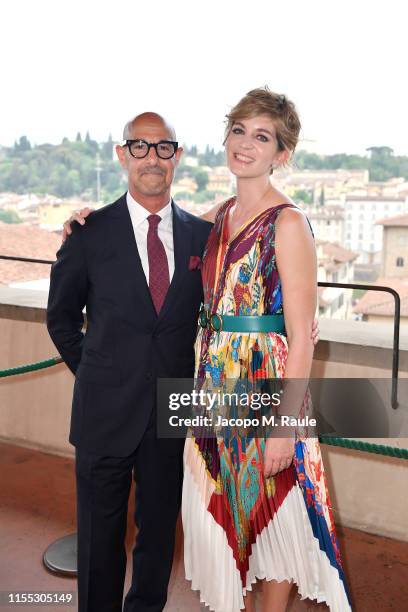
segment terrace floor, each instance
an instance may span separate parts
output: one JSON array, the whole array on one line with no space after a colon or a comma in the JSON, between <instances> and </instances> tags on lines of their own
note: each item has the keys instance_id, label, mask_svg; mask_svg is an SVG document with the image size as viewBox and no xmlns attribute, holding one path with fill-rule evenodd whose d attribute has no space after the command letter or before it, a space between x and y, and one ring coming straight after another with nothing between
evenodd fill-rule
<instances>
[{"instance_id":1,"label":"terrace floor","mask_svg":"<svg viewBox=\"0 0 408 612\"><path fill-rule=\"evenodd\" d=\"M53 574L46 569L42 561L44 551L53 541L75 531L75 481L73 460L0 442L0 537L1 545L0 568L0 591L19 590L76 591L76 578ZM357 530L338 527L346 573L349 583L355 612L383 612L408 609L408 543L368 534ZM178 525L177 544L166 612L198 612L200 608L198 595L190 590L190 584L184 580L181 524ZM134 494L130 496L126 545L129 559L126 581L126 591L129 585L131 552L135 536L135 528L132 521ZM301 601L294 592L287 612L302 612L328 609L324 604L317 605L310 601ZM1 606L1 612L13 612L17 606ZM26 610L40 608L25 605ZM74 608L67 606L67 612ZM43 610L51 610L46 605Z\"/></svg>"}]
</instances>

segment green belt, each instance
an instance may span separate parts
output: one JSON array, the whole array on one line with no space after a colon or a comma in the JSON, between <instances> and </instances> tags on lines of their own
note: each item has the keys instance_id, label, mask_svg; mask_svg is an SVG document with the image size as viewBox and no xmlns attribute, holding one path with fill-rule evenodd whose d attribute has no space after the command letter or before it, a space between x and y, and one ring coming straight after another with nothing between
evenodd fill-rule
<instances>
[{"instance_id":1,"label":"green belt","mask_svg":"<svg viewBox=\"0 0 408 612\"><path fill-rule=\"evenodd\" d=\"M209 315L207 311L202 308L199 314L199 323L202 328L210 327L213 331L238 332L247 333L256 332L265 333L270 332L285 333L285 329L284 314L253 316L249 316L245 315L235 316L220 315L216 313Z\"/></svg>"}]
</instances>

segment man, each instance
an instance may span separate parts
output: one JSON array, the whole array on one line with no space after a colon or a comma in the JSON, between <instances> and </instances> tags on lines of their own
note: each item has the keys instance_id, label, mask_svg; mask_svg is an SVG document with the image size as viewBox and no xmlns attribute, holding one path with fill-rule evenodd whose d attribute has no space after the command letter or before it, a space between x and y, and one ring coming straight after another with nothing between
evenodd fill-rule
<instances>
[{"instance_id":1,"label":"man","mask_svg":"<svg viewBox=\"0 0 408 612\"><path fill-rule=\"evenodd\" d=\"M193 348L198 312L202 297L200 267L189 266L189 261L200 259L212 224L180 210L169 196L175 169L182 153L172 127L159 115L149 112L138 116L126 125L124 133L125 144L116 148L120 163L128 173L128 192L117 201L91 214L84 227L73 223L72 234L63 244L52 267L47 319L49 333L62 357L75 376L70 435L69 440L75 447L77 490L78 554L78 590L79 612L121 612L126 565L125 538L128 500L132 474L137 484L135 521L138 531L133 557L132 585L124 600L124 612L159 612L165 607L174 547L175 529L181 494L183 441L158 439L156 435L155 395L157 378L193 376ZM87 334L82 333L83 319L82 310L86 304Z\"/></svg>"}]
</instances>

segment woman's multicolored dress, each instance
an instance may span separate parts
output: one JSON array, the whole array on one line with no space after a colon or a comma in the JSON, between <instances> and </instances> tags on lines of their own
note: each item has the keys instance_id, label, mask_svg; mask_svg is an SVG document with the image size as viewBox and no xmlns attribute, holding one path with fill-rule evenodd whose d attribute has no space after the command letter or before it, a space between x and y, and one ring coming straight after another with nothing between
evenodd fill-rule
<instances>
[{"instance_id":1,"label":"woman's multicolored dress","mask_svg":"<svg viewBox=\"0 0 408 612\"><path fill-rule=\"evenodd\" d=\"M245 607L243 597L257 579L292 580L297 586L301 597L327 603L333 612L345 612L351 610L347 592L318 442L316 438L296 437L294 465L266 480L261 469L265 442L263 438L245 438L238 435L230 438L223 436L208 438L188 437L185 445L182 514L183 518L185 567L187 579L192 581L192 589L200 591L200 600L216 612L237 612ZM235 201L231 197L219 210L203 258L204 299L211 312L226 315L257 315L282 313L282 296L274 249L275 221L280 211L291 204L282 204L261 212L236 233L228 243L225 222L229 208ZM234 379L283 378L288 351L286 336L275 332L261 333L212 332L199 327L196 343L196 378L222 388L223 381Z\"/></svg>"}]
</instances>

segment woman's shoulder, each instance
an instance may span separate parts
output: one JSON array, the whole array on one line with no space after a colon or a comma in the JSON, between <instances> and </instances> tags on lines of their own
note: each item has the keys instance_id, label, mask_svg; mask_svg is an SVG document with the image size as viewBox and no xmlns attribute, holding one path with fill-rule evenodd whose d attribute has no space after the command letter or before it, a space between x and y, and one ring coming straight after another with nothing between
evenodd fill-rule
<instances>
[{"instance_id":1,"label":"woman's shoulder","mask_svg":"<svg viewBox=\"0 0 408 612\"><path fill-rule=\"evenodd\" d=\"M305 211L303 209L290 199L277 206L276 217L276 226L283 227L289 231L309 227L314 238L314 233L310 222Z\"/></svg>"},{"instance_id":2,"label":"woman's shoulder","mask_svg":"<svg viewBox=\"0 0 408 612\"><path fill-rule=\"evenodd\" d=\"M235 199L235 196L231 196L226 199L218 203L211 208L205 214L201 216L201 218L214 224L218 219L224 215L231 202Z\"/></svg>"}]
</instances>

